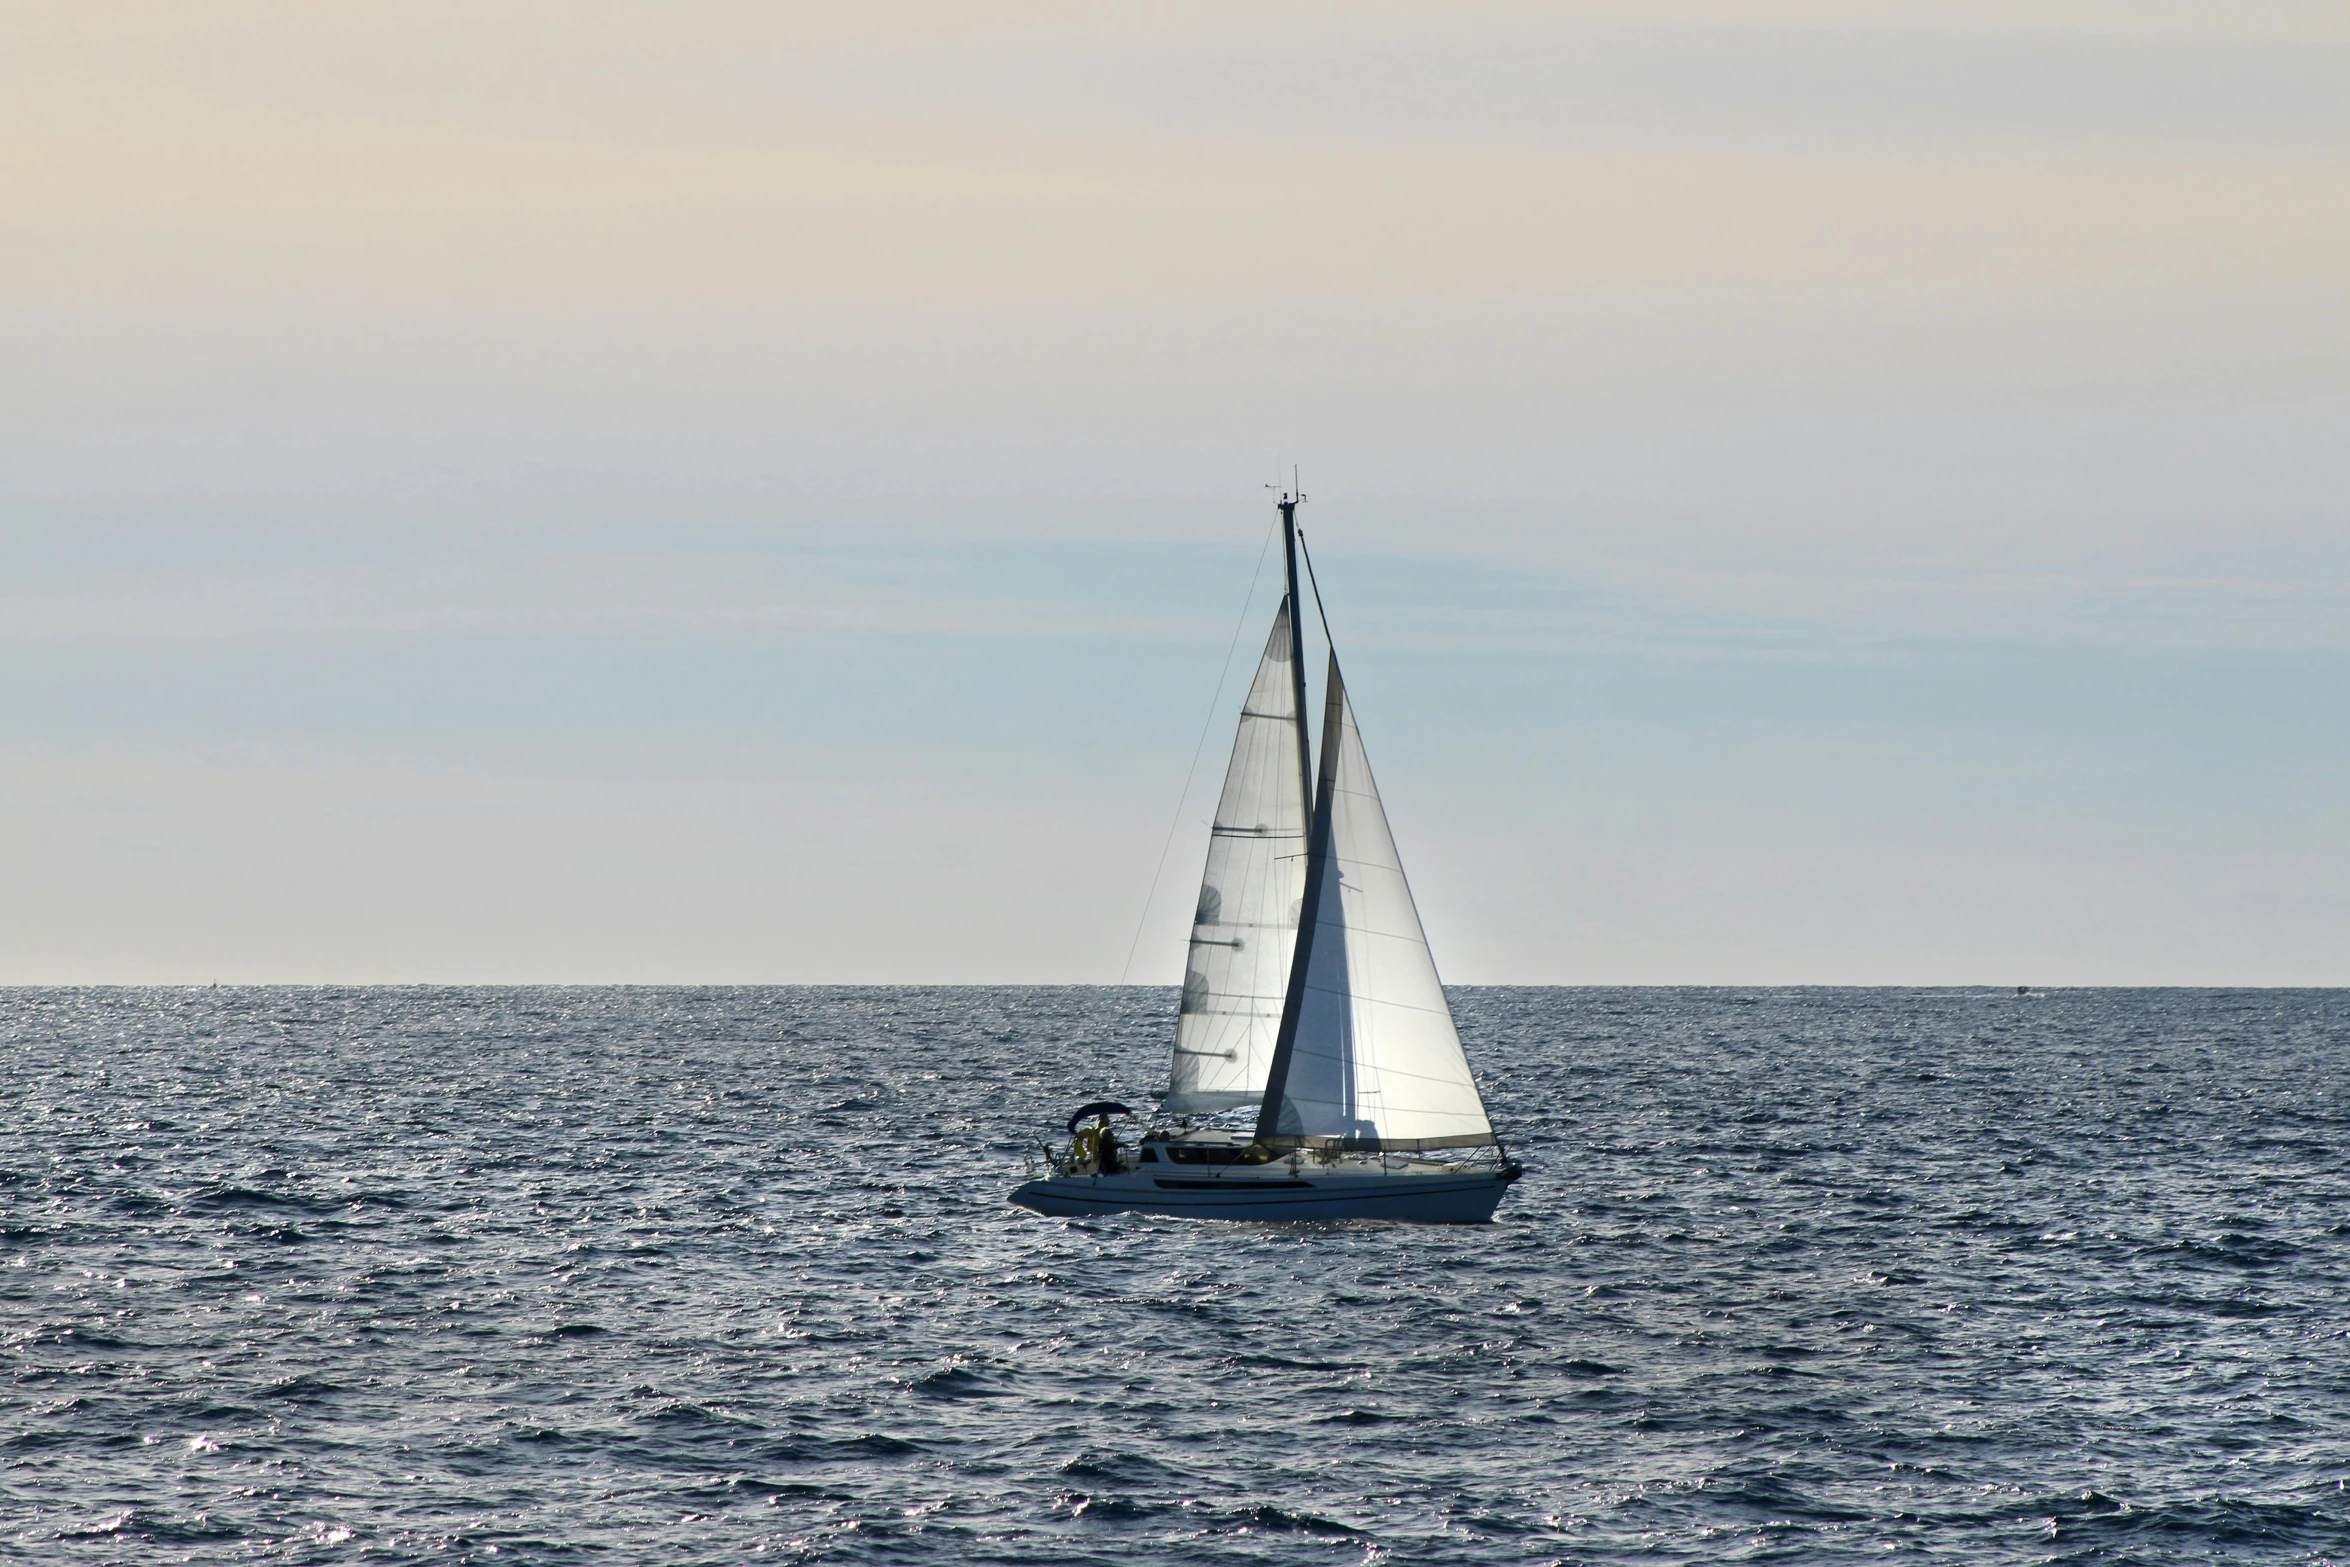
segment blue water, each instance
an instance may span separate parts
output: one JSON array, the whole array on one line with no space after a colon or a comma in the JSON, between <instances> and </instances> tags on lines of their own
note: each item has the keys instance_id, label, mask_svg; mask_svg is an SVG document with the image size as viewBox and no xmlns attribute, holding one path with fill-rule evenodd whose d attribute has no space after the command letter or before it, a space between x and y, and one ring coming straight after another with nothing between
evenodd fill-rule
<instances>
[{"instance_id":1,"label":"blue water","mask_svg":"<svg viewBox=\"0 0 2350 1567\"><path fill-rule=\"evenodd\" d=\"M1007 1205L1026 1143L1084 1097L1145 1094L1162 1073L1173 993L1153 990L242 989L0 992L0 1552L52 1562L1838 1562L1922 1554L1972 1562L2350 1561L2350 1105L2343 1086L2350 992L1464 990L1457 1003L1498 1120L1529 1169L1492 1227L1242 1227L1137 1219L1051 1221Z\"/></svg>"}]
</instances>

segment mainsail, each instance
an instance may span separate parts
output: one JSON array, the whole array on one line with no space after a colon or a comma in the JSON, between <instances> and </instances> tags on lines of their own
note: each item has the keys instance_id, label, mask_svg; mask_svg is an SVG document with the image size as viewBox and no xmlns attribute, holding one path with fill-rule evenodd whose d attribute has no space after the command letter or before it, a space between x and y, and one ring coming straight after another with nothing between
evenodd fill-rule
<instances>
[{"instance_id":1,"label":"mainsail","mask_svg":"<svg viewBox=\"0 0 2350 1567\"><path fill-rule=\"evenodd\" d=\"M1305 893L1306 913L1257 1130L1259 1143L1404 1150L1492 1145L1496 1140L1462 1048L1389 827L1333 651L1331 658Z\"/></svg>"},{"instance_id":2,"label":"mainsail","mask_svg":"<svg viewBox=\"0 0 2350 1567\"><path fill-rule=\"evenodd\" d=\"M1162 1108L1179 1113L1211 1111L1255 1102L1263 1091L1279 1031L1305 874L1305 800L1290 602L1284 599L1246 698L1214 823L1189 948L1170 1086Z\"/></svg>"}]
</instances>

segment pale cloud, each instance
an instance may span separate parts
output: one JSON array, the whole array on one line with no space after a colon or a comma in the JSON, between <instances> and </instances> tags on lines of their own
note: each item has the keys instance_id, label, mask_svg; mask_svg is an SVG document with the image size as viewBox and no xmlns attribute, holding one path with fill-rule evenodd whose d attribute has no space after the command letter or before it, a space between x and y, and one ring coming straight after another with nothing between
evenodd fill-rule
<instances>
[{"instance_id":1,"label":"pale cloud","mask_svg":"<svg viewBox=\"0 0 2350 1567\"><path fill-rule=\"evenodd\" d=\"M0 756L13 817L11 977L1111 978L1262 532L1261 483L1292 459L1414 864L1466 978L2340 978L2339 664L2350 636L2350 12L2338 4L1807 1L1524 4L76 4L14 6L0 24ZM911 877L932 906L895 927Z\"/></svg>"},{"instance_id":2,"label":"pale cloud","mask_svg":"<svg viewBox=\"0 0 2350 1567\"><path fill-rule=\"evenodd\" d=\"M1742 301L1833 322L1841 295L2144 298L2256 289L2339 290L2350 277L2350 221L2336 196L2350 173L2350 34L2314 13L2149 12L2134 25L2100 6L1990 23L1980 11L1800 7L1662 16L1625 10L1289 14L1141 11L1115 27L1083 13L1018 14L986 27L927 8L858 28L750 7L558 17L533 8L432 13L207 9L141 30L105 8L62 8L24 32L0 107L9 311L149 315L251 308L793 321L836 308L969 313L1053 304L1184 309L1214 303L1456 305L1464 300ZM2070 15L2076 43L2051 56L2046 22ZM1904 129L1947 124L1973 133L1916 144Z\"/></svg>"},{"instance_id":3,"label":"pale cloud","mask_svg":"<svg viewBox=\"0 0 2350 1567\"><path fill-rule=\"evenodd\" d=\"M962 811L940 812L935 774L915 759L892 771L817 751L766 751L755 775L575 777L280 752L266 756L158 762L102 752L0 760L0 810L43 827L0 844L0 983L213 982L516 982L567 976L593 982L1055 982L1073 970L1115 977L1141 890L1124 888L1111 919L1094 897L1056 899L1013 921L1037 885L1086 883L1099 863L1141 864L1157 846L1110 802L1136 781L1116 773L1088 775L1097 804L1039 792L1014 762L956 768Z\"/></svg>"},{"instance_id":4,"label":"pale cloud","mask_svg":"<svg viewBox=\"0 0 2350 1567\"><path fill-rule=\"evenodd\" d=\"M680 633L805 637L832 634L940 638L1036 638L1050 640L1206 641L1229 632L1175 606L1098 602L1021 592L997 570L977 582L961 561L908 555L579 555L540 552L527 560L452 560L431 564L325 564L142 570L64 570L0 586L0 645L231 643L273 644L446 636L653 636Z\"/></svg>"}]
</instances>

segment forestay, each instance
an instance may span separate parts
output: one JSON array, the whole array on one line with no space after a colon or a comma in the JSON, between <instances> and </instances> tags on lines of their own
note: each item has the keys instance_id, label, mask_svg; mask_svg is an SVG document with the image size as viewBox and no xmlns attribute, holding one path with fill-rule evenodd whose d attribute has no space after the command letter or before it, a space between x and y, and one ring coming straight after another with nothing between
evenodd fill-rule
<instances>
[{"instance_id":1,"label":"forestay","mask_svg":"<svg viewBox=\"0 0 2350 1567\"><path fill-rule=\"evenodd\" d=\"M1419 1149L1492 1145L1493 1131L1469 1068L1392 836L1333 653L1329 679L1306 892L1308 927L1300 932L1288 1008L1259 1122L1258 1141L1271 1144L1328 1143L1357 1148Z\"/></svg>"},{"instance_id":2,"label":"forestay","mask_svg":"<svg viewBox=\"0 0 2350 1567\"><path fill-rule=\"evenodd\" d=\"M1289 603L1285 599L1246 697L1215 818L1190 943L1166 1111L1181 1113L1211 1111L1256 1102L1263 1092L1279 1031L1305 874L1305 804Z\"/></svg>"}]
</instances>

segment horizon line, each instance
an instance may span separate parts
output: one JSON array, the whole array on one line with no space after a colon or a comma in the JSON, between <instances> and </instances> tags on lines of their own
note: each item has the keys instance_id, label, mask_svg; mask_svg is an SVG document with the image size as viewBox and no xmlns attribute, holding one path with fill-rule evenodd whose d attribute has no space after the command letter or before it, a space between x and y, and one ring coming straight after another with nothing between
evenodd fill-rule
<instances>
[{"instance_id":1,"label":"horizon line","mask_svg":"<svg viewBox=\"0 0 2350 1567\"><path fill-rule=\"evenodd\" d=\"M251 990L524 990L528 989L619 990L1180 990L1174 982L1033 981L413 980L240 980L234 981L104 980L100 981L0 981L0 992L124 990L232 991ZM2320 982L2085 982L2024 985L1985 981L1696 981L1554 981L1446 982L1446 991L1515 990L1720 990L1725 991L1872 990L1978 992L2025 995L2070 991L2293 991L2350 990L2350 981Z\"/></svg>"}]
</instances>

